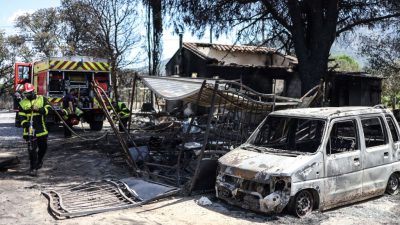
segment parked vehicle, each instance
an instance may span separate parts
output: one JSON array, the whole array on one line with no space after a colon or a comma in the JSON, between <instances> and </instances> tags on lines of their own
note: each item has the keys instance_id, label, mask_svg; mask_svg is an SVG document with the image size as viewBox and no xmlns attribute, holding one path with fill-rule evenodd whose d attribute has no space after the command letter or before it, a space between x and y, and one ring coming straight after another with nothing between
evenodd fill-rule
<instances>
[{"instance_id":1,"label":"parked vehicle","mask_svg":"<svg viewBox=\"0 0 400 225\"><path fill-rule=\"evenodd\" d=\"M76 106L84 113L77 118L89 123L92 130L101 130L103 126L103 122L105 117L103 112L96 100L93 92L91 82L94 81L98 82L100 87L106 91L108 97L111 97L111 89L110 68L107 60L89 57L75 56L71 57L54 57L46 60L27 63L15 63L15 77L14 88L17 93L22 85L26 83L31 83L35 86L37 94L46 96L53 108L60 112L62 109L63 97L73 89L75 90ZM59 122L59 118L53 113L46 117L46 122Z\"/></svg>"},{"instance_id":2,"label":"parked vehicle","mask_svg":"<svg viewBox=\"0 0 400 225\"><path fill-rule=\"evenodd\" d=\"M286 208L297 216L304 217L314 209L324 210L335 207L359 201L387 193L392 195L399 193L400 157L399 126L390 110L379 107L353 107L292 109L273 112L264 120L244 144L220 158L216 187L217 197L235 205L261 212L281 212Z\"/></svg>"}]
</instances>

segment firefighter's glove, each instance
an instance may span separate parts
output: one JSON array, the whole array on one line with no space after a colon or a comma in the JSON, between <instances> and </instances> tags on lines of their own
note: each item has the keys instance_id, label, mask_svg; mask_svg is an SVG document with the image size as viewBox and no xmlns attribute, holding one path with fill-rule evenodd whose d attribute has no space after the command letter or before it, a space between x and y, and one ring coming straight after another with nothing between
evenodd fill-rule
<instances>
[{"instance_id":1,"label":"firefighter's glove","mask_svg":"<svg viewBox=\"0 0 400 225\"><path fill-rule=\"evenodd\" d=\"M38 109L39 114L44 115L46 114L45 108L43 107Z\"/></svg>"}]
</instances>

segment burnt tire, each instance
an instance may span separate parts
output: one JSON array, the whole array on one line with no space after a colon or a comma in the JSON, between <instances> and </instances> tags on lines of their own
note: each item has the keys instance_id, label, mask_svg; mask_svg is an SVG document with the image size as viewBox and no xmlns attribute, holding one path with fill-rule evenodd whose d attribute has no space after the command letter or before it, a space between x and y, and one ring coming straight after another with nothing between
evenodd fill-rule
<instances>
[{"instance_id":1,"label":"burnt tire","mask_svg":"<svg viewBox=\"0 0 400 225\"><path fill-rule=\"evenodd\" d=\"M300 218L304 217L311 213L313 209L314 203L314 198L311 192L307 190L302 190L296 194L294 198L291 199L289 207L289 211L295 216L299 217Z\"/></svg>"},{"instance_id":2,"label":"burnt tire","mask_svg":"<svg viewBox=\"0 0 400 225\"><path fill-rule=\"evenodd\" d=\"M393 173L389 178L386 189L386 193L390 195L395 195L399 193L400 189L400 178L398 174Z\"/></svg>"},{"instance_id":3,"label":"burnt tire","mask_svg":"<svg viewBox=\"0 0 400 225\"><path fill-rule=\"evenodd\" d=\"M90 125L90 129L94 131L98 131L102 130L103 126L103 121L94 121L89 123Z\"/></svg>"}]
</instances>

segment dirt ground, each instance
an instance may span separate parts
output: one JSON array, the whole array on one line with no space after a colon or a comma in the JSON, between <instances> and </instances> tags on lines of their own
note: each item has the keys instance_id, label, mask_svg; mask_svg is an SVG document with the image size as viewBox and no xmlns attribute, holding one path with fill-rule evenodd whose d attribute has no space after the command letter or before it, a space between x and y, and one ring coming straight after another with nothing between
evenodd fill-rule
<instances>
[{"instance_id":1,"label":"dirt ground","mask_svg":"<svg viewBox=\"0 0 400 225\"><path fill-rule=\"evenodd\" d=\"M49 148L43 167L39 172L39 177L30 177L24 174L28 168L28 157L25 143L20 136L22 131L14 126L14 113L0 112L0 158L12 156L17 156L21 159L21 163L16 169L5 172L0 172L0 224L169 224L173 225L186 224L289 224L400 224L400 195L394 196L384 196L348 206L339 208L324 212L314 212L307 218L299 219L289 215L270 215L258 214L229 205L216 199L212 194L206 195L214 203L210 206L200 206L195 203L201 196L184 197L176 196L154 202L140 207L63 220L57 220L48 212L48 201L40 192L49 188L60 187L108 178L114 178L118 179L130 176L126 167L114 163L109 156L109 149L118 147L104 140L95 142L84 141L74 138L65 140L62 136L62 127L54 127L50 130L49 143ZM84 129L77 128L78 132L85 136L100 136L104 131L97 133L86 133Z\"/></svg>"}]
</instances>

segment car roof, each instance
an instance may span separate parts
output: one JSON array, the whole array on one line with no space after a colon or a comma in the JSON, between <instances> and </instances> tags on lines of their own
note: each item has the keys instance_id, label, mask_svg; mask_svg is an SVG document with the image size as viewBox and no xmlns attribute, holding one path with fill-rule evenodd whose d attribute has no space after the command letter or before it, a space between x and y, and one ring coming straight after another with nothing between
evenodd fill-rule
<instances>
[{"instance_id":1,"label":"car roof","mask_svg":"<svg viewBox=\"0 0 400 225\"><path fill-rule=\"evenodd\" d=\"M371 107L364 107L352 106L350 107L333 107L311 108L305 108L289 109L276 111L271 113L270 115L284 116L305 117L309 117L325 119L333 117L337 117L355 115L362 115L374 113L390 113L390 110L384 108L379 106Z\"/></svg>"}]
</instances>

